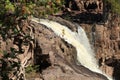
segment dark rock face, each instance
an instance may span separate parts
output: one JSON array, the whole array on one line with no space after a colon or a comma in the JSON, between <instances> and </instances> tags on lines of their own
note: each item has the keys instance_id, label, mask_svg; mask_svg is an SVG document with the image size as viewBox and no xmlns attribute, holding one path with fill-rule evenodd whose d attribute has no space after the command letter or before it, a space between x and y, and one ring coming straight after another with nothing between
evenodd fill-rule
<instances>
[{"instance_id":1,"label":"dark rock face","mask_svg":"<svg viewBox=\"0 0 120 80\"><path fill-rule=\"evenodd\" d=\"M83 23L90 23L90 24L95 22L96 23L101 23L105 22L108 18L108 13L110 10L110 4L105 2L104 0L64 0L66 1L66 5L65 3L67 9L65 10L68 11L69 15L73 16L72 17L72 20L76 22Z\"/></svg>"},{"instance_id":2,"label":"dark rock face","mask_svg":"<svg viewBox=\"0 0 120 80\"><path fill-rule=\"evenodd\" d=\"M66 2L66 4L65 4L67 8L71 8L73 10L79 10L83 12L86 11L90 11L91 12L92 11L99 12L103 10L103 1L101 0L65 0Z\"/></svg>"}]
</instances>

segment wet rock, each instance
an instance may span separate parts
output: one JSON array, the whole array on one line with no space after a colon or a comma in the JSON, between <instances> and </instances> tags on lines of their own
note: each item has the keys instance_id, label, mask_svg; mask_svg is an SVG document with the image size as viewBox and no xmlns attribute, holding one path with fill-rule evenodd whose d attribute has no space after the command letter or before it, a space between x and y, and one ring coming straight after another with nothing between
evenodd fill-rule
<instances>
[{"instance_id":1,"label":"wet rock","mask_svg":"<svg viewBox=\"0 0 120 80\"><path fill-rule=\"evenodd\" d=\"M38 24L34 22L30 22L31 25L34 25L35 32L36 44L35 54L34 56L35 62L37 65L41 65L40 69L42 76L43 79L46 80L50 79L53 80L78 80L82 79L87 80L107 80L107 78L100 74L95 73L89 70L81 65L77 65L76 62L76 55L77 53L75 47L74 47L66 42L58 36L55 34L54 34L52 30L42 25ZM58 22L60 22L64 25L70 25L70 30L71 28L74 32L74 29L76 29L75 25L71 23L68 21L66 21L61 18L54 18L53 21L56 21L61 20ZM45 60L42 59L42 57L46 55ZM43 60L44 63L41 62L41 60ZM41 57L39 56L43 56ZM49 66L46 66L47 65Z\"/></svg>"},{"instance_id":2,"label":"wet rock","mask_svg":"<svg viewBox=\"0 0 120 80\"><path fill-rule=\"evenodd\" d=\"M120 65L119 59L120 61L120 27L119 22L120 24L120 18L116 16L117 17L113 16L111 17L113 18L104 24L91 24L93 25L85 24L81 24L81 25L86 31L88 36L91 43L94 47L94 50L97 55L98 56L96 56L99 61L99 64L101 68L103 71L104 72L107 74L111 76L114 76L115 78L115 79L119 80L118 74L120 75L119 71L120 69L120 68L117 67L120 67L119 63ZM93 28L94 26L94 30ZM118 65L115 65L116 64Z\"/></svg>"}]
</instances>

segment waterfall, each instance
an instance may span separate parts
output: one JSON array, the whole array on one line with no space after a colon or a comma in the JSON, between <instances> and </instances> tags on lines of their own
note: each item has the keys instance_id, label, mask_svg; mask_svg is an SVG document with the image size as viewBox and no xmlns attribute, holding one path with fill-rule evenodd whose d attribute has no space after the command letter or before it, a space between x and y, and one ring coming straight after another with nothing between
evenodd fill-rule
<instances>
[{"instance_id":1,"label":"waterfall","mask_svg":"<svg viewBox=\"0 0 120 80\"><path fill-rule=\"evenodd\" d=\"M81 27L77 25L78 29L78 31L76 32L71 31L67 26L63 25L61 25L61 24L54 21L52 21L45 19L40 19L34 18L31 20L37 23L41 23L40 24L44 25L49 28L53 31L54 31L55 34L59 36L63 39L68 43L72 45L76 48L77 52L77 59L80 64L92 71L95 72L105 75L109 80L113 80L110 78L100 70L96 59L95 56L94 52L91 48L90 44L85 32Z\"/></svg>"}]
</instances>

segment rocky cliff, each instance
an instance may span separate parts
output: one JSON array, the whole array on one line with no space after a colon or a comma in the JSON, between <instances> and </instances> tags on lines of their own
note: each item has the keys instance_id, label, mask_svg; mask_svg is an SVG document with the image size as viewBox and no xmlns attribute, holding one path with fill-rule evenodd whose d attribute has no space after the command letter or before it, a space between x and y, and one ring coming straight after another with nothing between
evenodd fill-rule
<instances>
[{"instance_id":1,"label":"rocky cliff","mask_svg":"<svg viewBox=\"0 0 120 80\"><path fill-rule=\"evenodd\" d=\"M74 10L78 10L82 13L85 12L89 11L87 12L91 12L102 13L103 11L103 7L104 1L100 0L65 0L66 4L65 5L66 7L71 9Z\"/></svg>"},{"instance_id":2,"label":"rocky cliff","mask_svg":"<svg viewBox=\"0 0 120 80\"><path fill-rule=\"evenodd\" d=\"M120 58L120 27L119 22L120 24L120 20L119 16L115 15L112 15L112 18L108 20L105 24L81 24L81 25L86 31L91 42L91 44L93 44L94 49L97 56L96 57L98 58L99 62L99 64L102 70L109 75L113 76L113 78L114 76L116 80L119 80L120 78L118 75L120 74L119 69L120 71L120 60L119 62Z\"/></svg>"},{"instance_id":3,"label":"rocky cliff","mask_svg":"<svg viewBox=\"0 0 120 80\"><path fill-rule=\"evenodd\" d=\"M8 56L11 55L11 47L14 47L15 50L21 50L23 51L19 53L21 54L17 54L17 58L5 58L1 65L2 67L2 69L4 69L4 66L10 67L12 62L12 64L16 62L16 63L20 63L21 66L19 68L15 67L13 68L12 72L9 73L9 79L18 80L23 79L25 80L25 76L27 80L67 80L82 80L80 79L87 80L107 80L107 78L101 74L100 74L93 72L86 68L81 65L77 65L76 62L76 55L77 53L75 48L71 45L66 42L58 36L50 29L49 29L43 25L42 25L30 20L27 21L23 21L21 29L24 29L22 30L26 32L24 33L30 32L31 34L31 38L35 41L33 41L27 45L20 41L23 39L24 40L22 37L22 35L19 39L18 36L13 37L15 38L10 39L8 38L5 42L1 37L1 50L8 51L5 53L8 53ZM51 17L49 19L63 24L68 26L69 24L69 28L74 31L76 31L76 25L75 25L72 23L61 18ZM39 69L37 74L29 73L31 74L25 74L25 68L31 64L38 65L39 65ZM5 67L7 70L8 68ZM22 49L20 47L21 45ZM5 63L6 62L8 63Z\"/></svg>"},{"instance_id":4,"label":"rocky cliff","mask_svg":"<svg viewBox=\"0 0 120 80\"><path fill-rule=\"evenodd\" d=\"M54 34L51 30L41 25L37 24L33 22L31 22L35 27L36 41L38 46L35 48L37 48L35 52L36 52L35 54L36 64L42 65L40 67L42 76L44 80L52 79L59 80L59 79L66 80L78 80L83 79L87 80L92 79L90 80L95 80L106 79L102 75L94 73L85 68L86 67L76 65L76 49L71 45L67 43L59 37ZM75 31L75 25L71 23L68 21L64 20L60 18L52 18L52 20L61 22L64 25L69 25L70 28L74 31ZM86 76L88 77L83 77ZM38 52L39 51L41 52ZM46 66L47 65L49 66ZM81 74L82 73L84 74Z\"/></svg>"},{"instance_id":5,"label":"rocky cliff","mask_svg":"<svg viewBox=\"0 0 120 80\"><path fill-rule=\"evenodd\" d=\"M86 68L81 65L77 65L76 62L76 49L71 45L67 43L62 39L55 34L54 33L51 29L49 29L43 25L34 22L30 20L26 21L23 20L23 21L20 26L20 29L23 30L23 34L18 35L13 38L9 38L5 41L1 36L0 39L0 50L3 51L7 51L8 55L9 56L11 52L11 47L15 48L16 50L20 50L20 54L17 57L17 58L11 59L12 58L6 59L6 57L4 62L0 62L0 67L4 68L5 66L11 66L9 65L15 62L19 63L19 61L21 66L22 64L22 67L18 68L15 67L13 72L10 73L10 79L25 79L26 75L27 80L37 80L35 79L42 80L82 80L80 79L87 80L107 80L107 78L103 75L92 72ZM73 21L77 22L83 27L87 34L90 40L92 47L94 50L96 54L96 58L98 59L100 68L106 73L111 76L115 77L116 80L120 79L119 75L120 75L120 46L120 23L119 16L115 15L112 15L108 21L104 23L103 23L105 18L103 15L108 15L103 11L108 11L108 9L103 10L104 4L101 0L65 0L69 2L67 3L66 4L67 10L72 20ZM77 31L76 26L74 23L68 21L61 18L57 18L52 16L48 18L48 19L59 22L60 24L68 26L71 30L75 32ZM29 73L31 74L25 75L25 74L25 68L29 66L31 64L39 65L39 72L36 74ZM33 41L30 41L29 45L25 45L23 41L27 42L30 40L24 40L24 38L20 35L23 35L27 33L28 31ZM3 54L0 54L0 58L2 58ZM66 15L61 16L65 18ZM5 63L5 62L9 62L10 63Z\"/></svg>"},{"instance_id":6,"label":"rocky cliff","mask_svg":"<svg viewBox=\"0 0 120 80\"><path fill-rule=\"evenodd\" d=\"M70 16L72 21L78 22L86 31L86 33L87 33L91 43L92 44L96 54L99 61L99 65L101 66L101 69L109 75L113 76L117 80L119 80L120 78L118 75L120 74L120 55L120 38L119 40L120 34L120 18L118 14L114 14L108 13L110 10L111 5L108 3L104 3L104 0L71 0L72 1L67 3L69 4L66 4L68 8L69 16ZM76 6L72 6L72 4L74 5ZM65 16L62 17L65 18Z\"/></svg>"},{"instance_id":7,"label":"rocky cliff","mask_svg":"<svg viewBox=\"0 0 120 80\"><path fill-rule=\"evenodd\" d=\"M98 23L105 22L108 18L108 14L110 11L111 5L107 2L106 2L103 0L64 0L66 1L65 4L66 2L65 6L66 10L65 8L65 13L63 14L67 14L67 15L67 18L69 14L71 18L71 19L76 22L83 23ZM66 16L63 15L63 18L66 17Z\"/></svg>"}]
</instances>

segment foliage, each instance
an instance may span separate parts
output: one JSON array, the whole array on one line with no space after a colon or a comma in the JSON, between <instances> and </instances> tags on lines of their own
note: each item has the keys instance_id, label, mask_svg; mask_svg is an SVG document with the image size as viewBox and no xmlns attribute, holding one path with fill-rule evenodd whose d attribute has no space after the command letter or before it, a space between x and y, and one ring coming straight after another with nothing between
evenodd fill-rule
<instances>
[{"instance_id":1,"label":"foliage","mask_svg":"<svg viewBox=\"0 0 120 80\"><path fill-rule=\"evenodd\" d=\"M26 5L21 2L19 4L17 3L10 2L10 0L1 0L0 3L0 11L1 9L0 16L0 34L5 42L8 39L12 39L19 35L20 35L18 39L20 39L21 35L22 32L23 34L23 32L20 27L19 27L22 20L27 19L27 15L28 16L30 15L29 10L29 9ZM20 63L19 59L16 58L18 57L16 57L18 53L21 53L21 50L20 52L21 48L19 51L18 51L11 47L9 53L8 51L4 51L2 52L3 54L2 60L1 58L0 61L2 65L0 73L0 77L1 76L3 80L9 80L10 75L16 74L16 72L13 72L19 70L20 66ZM26 37L26 36L27 35L22 35L22 37ZM16 63L14 60L15 59L17 59L17 61ZM28 38L25 38L24 42L26 39ZM18 70L13 70L16 69Z\"/></svg>"},{"instance_id":2,"label":"foliage","mask_svg":"<svg viewBox=\"0 0 120 80\"><path fill-rule=\"evenodd\" d=\"M10 2L9 0L4 0L6 1L0 1L1 5L0 3L0 11L1 9L0 16L0 25L1 23L0 29L0 33L4 39L8 38L13 37L21 31L19 30L18 30L17 26L19 22L23 19L26 19L28 15L30 15L28 8L23 4L22 3L18 4Z\"/></svg>"},{"instance_id":3,"label":"foliage","mask_svg":"<svg viewBox=\"0 0 120 80\"><path fill-rule=\"evenodd\" d=\"M30 65L26 67L25 70L25 75L27 79L30 79L34 77L38 77L40 75L36 72L39 72L39 65Z\"/></svg>"},{"instance_id":4,"label":"foliage","mask_svg":"<svg viewBox=\"0 0 120 80\"><path fill-rule=\"evenodd\" d=\"M39 0L33 4L35 4L33 11L33 15L39 17L50 15L52 15L60 11L64 3L64 0Z\"/></svg>"},{"instance_id":5,"label":"foliage","mask_svg":"<svg viewBox=\"0 0 120 80\"><path fill-rule=\"evenodd\" d=\"M29 66L25 68L25 72L28 73L35 72L39 71L39 65L29 65Z\"/></svg>"},{"instance_id":6,"label":"foliage","mask_svg":"<svg viewBox=\"0 0 120 80\"><path fill-rule=\"evenodd\" d=\"M111 8L113 13L115 13L120 14L120 0L105 0L111 4Z\"/></svg>"},{"instance_id":7,"label":"foliage","mask_svg":"<svg viewBox=\"0 0 120 80\"><path fill-rule=\"evenodd\" d=\"M3 55L4 54L2 59L0 59L0 60L2 64L1 71L0 70L1 73L0 74L3 80L9 80L10 75L17 73L15 71L15 69L19 69L20 67L20 61L14 61L15 57L16 59L15 51L12 47L11 49L11 54L9 53L8 55L7 51L3 51Z\"/></svg>"},{"instance_id":8,"label":"foliage","mask_svg":"<svg viewBox=\"0 0 120 80\"><path fill-rule=\"evenodd\" d=\"M25 20L31 15L38 17L44 17L48 15L52 15L61 10L63 3L64 5L64 0L0 0L0 34L5 42L8 39L17 39L22 43L19 43L19 51L18 51L11 47L9 54L7 51L3 51L3 56L0 60L2 64L1 70L0 72L0 76L2 76L3 80L9 80L9 73L10 75L12 70L13 72L12 74L16 74L16 72L14 72L14 69L20 70L19 69L21 65L19 59L16 59L19 61L15 62L14 59L18 58L16 56L20 53L22 53L24 52L21 47L21 44L28 45L29 43L32 39L29 34L30 33L25 34L23 30L23 27L25 26L20 27L23 20ZM36 71L38 68L38 66L31 66L31 65L26 68L26 72L28 73L32 71Z\"/></svg>"}]
</instances>

